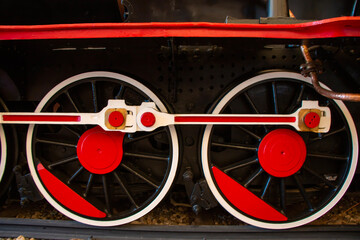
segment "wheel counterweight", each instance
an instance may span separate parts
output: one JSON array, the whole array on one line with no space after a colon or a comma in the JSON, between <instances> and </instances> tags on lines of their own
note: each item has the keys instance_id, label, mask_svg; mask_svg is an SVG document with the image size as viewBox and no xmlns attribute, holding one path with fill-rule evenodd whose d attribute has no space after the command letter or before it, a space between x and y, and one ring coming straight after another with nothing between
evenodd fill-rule
<instances>
[{"instance_id":1,"label":"wheel counterweight","mask_svg":"<svg viewBox=\"0 0 360 240\"><path fill-rule=\"evenodd\" d=\"M42 194L54 207L65 215L79 222L97 226L113 226L127 223L137 219L149 212L163 199L173 182L177 168L179 149L177 135L174 126L160 128L151 133L143 132L129 134L105 131L99 126L59 124L61 125L30 125L27 137L27 151L29 168L36 184ZM52 89L40 102L35 112L98 112L106 106L108 99L124 99L128 105L138 105L145 101L153 101L161 112L167 112L165 105L150 89L133 79L120 74L108 72L89 72L74 76L64 81ZM115 114L110 116L112 124L121 125L121 119Z\"/></svg>"},{"instance_id":2,"label":"wheel counterweight","mask_svg":"<svg viewBox=\"0 0 360 240\"><path fill-rule=\"evenodd\" d=\"M293 112L298 107L302 100L312 100L319 101L319 105L329 107L331 111L331 127L329 133L297 132L289 126L272 126L268 125L250 126L222 126L208 125L204 132L201 151L203 172L210 188L216 198L225 209L240 220L259 227L274 229L283 229L295 227L308 223L323 215L335 205L345 193L355 172L358 156L358 139L354 123L351 116L344 103L327 99L316 93L312 87L310 80L296 73L284 72L271 72L256 76L237 85L224 95L213 108L212 113L217 114L225 113L230 114L287 114ZM318 117L313 114L305 117L305 123L311 127L318 125Z\"/></svg>"}]
</instances>

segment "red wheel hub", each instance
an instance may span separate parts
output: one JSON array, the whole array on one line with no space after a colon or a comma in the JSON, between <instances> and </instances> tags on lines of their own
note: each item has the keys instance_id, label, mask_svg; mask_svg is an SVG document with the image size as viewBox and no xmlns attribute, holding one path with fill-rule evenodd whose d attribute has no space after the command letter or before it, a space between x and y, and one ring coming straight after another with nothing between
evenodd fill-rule
<instances>
[{"instance_id":1,"label":"red wheel hub","mask_svg":"<svg viewBox=\"0 0 360 240\"><path fill-rule=\"evenodd\" d=\"M306 147L304 142L301 136L295 132L291 130L287 129L277 129L267 134L263 139L260 144L258 152L258 156L260 164L266 172L273 176L278 177L286 177L295 174L302 166L305 161L306 155Z\"/></svg>"},{"instance_id":2,"label":"red wheel hub","mask_svg":"<svg viewBox=\"0 0 360 240\"><path fill-rule=\"evenodd\" d=\"M100 127L98 126L93 128L86 131L80 138L77 145L77 154L80 162L86 169L92 173L99 174L105 174L111 172L117 168L121 162L123 154L123 143L124 133L116 131L116 132L105 131Z\"/></svg>"}]
</instances>

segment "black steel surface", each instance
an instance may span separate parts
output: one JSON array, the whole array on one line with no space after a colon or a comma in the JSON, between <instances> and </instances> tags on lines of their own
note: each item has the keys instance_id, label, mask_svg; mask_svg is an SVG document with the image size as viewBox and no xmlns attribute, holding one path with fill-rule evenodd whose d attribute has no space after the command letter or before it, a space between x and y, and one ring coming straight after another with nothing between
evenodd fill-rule
<instances>
[{"instance_id":1,"label":"black steel surface","mask_svg":"<svg viewBox=\"0 0 360 240\"><path fill-rule=\"evenodd\" d=\"M29 219L0 218L0 237L16 237L20 235L28 237L47 239L72 239L76 238L83 239L175 239L359 239L360 233L360 226L306 226L289 230L266 230L257 228L250 226L237 226L233 225L223 226L204 225L200 226L177 226L155 225L127 225L115 227L103 228L89 226L71 221L64 221Z\"/></svg>"},{"instance_id":2,"label":"black steel surface","mask_svg":"<svg viewBox=\"0 0 360 240\"><path fill-rule=\"evenodd\" d=\"M0 25L23 25L46 24L73 23L118 22L196 22L204 21L209 22L225 22L226 17L229 16L239 19L258 19L269 15L273 17L287 15L286 7L283 0L240 0L154 0L150 1L138 0L76 0L72 1L64 0L55 0L49 1L35 0L31 1L23 0L0 0ZM289 0L289 7L298 19L322 19L343 16L355 15L359 12L354 7L354 0L319 0L315 1L311 0ZM267 2L271 6L267 14Z\"/></svg>"},{"instance_id":3,"label":"black steel surface","mask_svg":"<svg viewBox=\"0 0 360 240\"><path fill-rule=\"evenodd\" d=\"M127 39L45 40L23 41L2 41L0 47L0 68L7 72L18 88L21 96L21 101L7 101L10 111L33 111L39 100L57 84L67 78L80 73L97 70L117 72L130 76L144 84L151 89L170 106L171 112L180 113L204 113L208 112L212 104L232 86L245 80L262 71L277 69L288 71L299 71L299 66L304 62L299 49L300 40L220 38L130 38ZM330 87L339 91L356 91L359 87L359 64L356 60L360 55L360 50L357 38L312 40L313 51L317 58L323 60L325 72L321 76L322 80ZM183 184L182 176L185 170L189 168L194 172L194 184L203 178L200 165L199 150L201 145L202 127L196 126L179 126L178 129L181 151L179 171L175 183ZM26 129L22 131L22 126L17 126L20 142L20 153L25 157L24 144ZM355 103L345 103L356 120L360 110ZM359 130L360 123L356 122Z\"/></svg>"},{"instance_id":4,"label":"black steel surface","mask_svg":"<svg viewBox=\"0 0 360 240\"><path fill-rule=\"evenodd\" d=\"M302 43L298 40L217 38L132 38L126 39L55 40L17 41L4 41L0 47L0 68L7 72L20 91L22 102L7 102L11 111L33 111L39 100L58 83L69 77L80 73L97 70L117 72L130 76L148 86L155 91L158 96L170 105L171 112L182 113L206 113L210 107L225 91L229 86L243 81L263 70L280 69L292 71L299 71L299 67L304 61L298 46ZM359 63L355 60L360 54L358 39L328 39L311 41L314 46L325 45L325 49L313 50L323 62L325 71L321 76L321 80L330 87L338 91L356 91L359 87ZM183 148L182 164L179 177L188 166L193 170L195 182L201 175L198 153L202 128L198 126L182 126L177 129L181 132L181 144ZM355 103L346 103L351 113L356 116L360 110ZM182 182L181 178L176 182Z\"/></svg>"}]
</instances>

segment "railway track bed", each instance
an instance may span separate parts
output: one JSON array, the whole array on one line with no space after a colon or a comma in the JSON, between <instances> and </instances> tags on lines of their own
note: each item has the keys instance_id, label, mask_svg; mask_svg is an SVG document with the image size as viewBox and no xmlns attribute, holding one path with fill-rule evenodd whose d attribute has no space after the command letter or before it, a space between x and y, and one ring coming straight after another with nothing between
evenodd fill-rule
<instances>
[{"instance_id":1,"label":"railway track bed","mask_svg":"<svg viewBox=\"0 0 360 240\"><path fill-rule=\"evenodd\" d=\"M132 223L122 226L106 228L88 226L70 220L58 212L45 202L31 203L21 209L18 203L14 201L5 205L0 213L0 239L12 238L21 235L38 239L112 239L116 238L131 239L236 239L244 238L249 239L347 239L358 239L360 235L360 207L358 203L360 192L349 192L334 209L310 225L290 230L274 231L261 229L247 225L237 220L220 208L212 209L217 211L216 218L204 211L197 216L190 209L183 206L174 206L168 198L147 215Z\"/></svg>"},{"instance_id":2,"label":"railway track bed","mask_svg":"<svg viewBox=\"0 0 360 240\"><path fill-rule=\"evenodd\" d=\"M311 225L289 230L273 231L275 230L266 230L246 225L241 226L235 225L218 226L214 227L210 225L192 226L194 225L178 226L172 225L168 226L160 225L137 225L129 224L117 227L103 228L87 226L73 221L59 220L22 219L4 218L0 218L0 235L4 237L15 237L22 235L26 237L30 236L34 238L49 239L146 239L245 239L326 239L358 239L360 232L360 226L317 226Z\"/></svg>"}]
</instances>

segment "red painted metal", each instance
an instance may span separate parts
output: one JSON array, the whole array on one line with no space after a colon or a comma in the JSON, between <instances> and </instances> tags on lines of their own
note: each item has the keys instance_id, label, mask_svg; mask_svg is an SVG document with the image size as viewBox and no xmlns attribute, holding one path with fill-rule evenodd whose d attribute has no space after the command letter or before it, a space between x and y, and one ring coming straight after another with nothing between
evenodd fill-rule
<instances>
[{"instance_id":1,"label":"red painted metal","mask_svg":"<svg viewBox=\"0 0 360 240\"><path fill-rule=\"evenodd\" d=\"M278 211L244 187L229 176L216 167L214 166L212 169L215 180L218 186L225 197L230 202L237 208L241 211L255 218L271 221L286 221L289 219Z\"/></svg>"},{"instance_id":2,"label":"red painted metal","mask_svg":"<svg viewBox=\"0 0 360 240\"><path fill-rule=\"evenodd\" d=\"M106 174L116 169L120 164L122 159L123 153L123 139L125 134L121 132L116 131L116 132L107 131L103 130L100 126L97 126L91 129L90 129L83 133L78 142L77 147L77 154L80 162L86 169L92 173L99 174Z\"/></svg>"},{"instance_id":3,"label":"red painted metal","mask_svg":"<svg viewBox=\"0 0 360 240\"><path fill-rule=\"evenodd\" d=\"M140 120L142 124L146 127L151 127L155 124L156 120L155 115L153 113L149 112L146 112L142 114Z\"/></svg>"},{"instance_id":4,"label":"red painted metal","mask_svg":"<svg viewBox=\"0 0 360 240\"><path fill-rule=\"evenodd\" d=\"M60 116L44 115L40 116L24 115L4 115L3 117L3 121L14 122L27 122L31 121L46 122L80 122L81 120L81 116Z\"/></svg>"},{"instance_id":5,"label":"red painted metal","mask_svg":"<svg viewBox=\"0 0 360 240\"><path fill-rule=\"evenodd\" d=\"M124 117L121 112L117 111L114 111L109 114L108 122L109 122L111 126L116 127L117 127L121 126L124 122Z\"/></svg>"},{"instance_id":6,"label":"red painted metal","mask_svg":"<svg viewBox=\"0 0 360 240\"><path fill-rule=\"evenodd\" d=\"M320 122L320 117L317 113L313 112L310 112L305 116L304 121L305 125L309 128L313 128L318 127L318 126Z\"/></svg>"},{"instance_id":7,"label":"red painted metal","mask_svg":"<svg viewBox=\"0 0 360 240\"><path fill-rule=\"evenodd\" d=\"M166 22L148 23L96 23L74 24L41 25L23 26L0 26L0 40L48 39L70 39L93 38L111 38L156 37L238 37L261 38L307 39L320 38L353 37L360 37L360 17L337 17L318 21L294 24L231 24L219 23L197 22L190 22L170 23Z\"/></svg>"},{"instance_id":8,"label":"red painted metal","mask_svg":"<svg viewBox=\"0 0 360 240\"><path fill-rule=\"evenodd\" d=\"M222 122L226 123L235 122L240 122L238 123L244 122L255 123L259 122L272 123L278 123L276 122L283 123L292 123L296 121L296 117L261 117L263 116L255 117L257 116L251 117L245 117L223 116L175 116L174 121L178 123L183 122L195 122L193 123L199 122L197 123L209 122L210 125L212 121L213 122Z\"/></svg>"},{"instance_id":9,"label":"red painted metal","mask_svg":"<svg viewBox=\"0 0 360 240\"><path fill-rule=\"evenodd\" d=\"M41 180L47 189L54 198L66 207L77 213L87 216L97 218L105 218L106 214L98 209L70 188L51 173L50 173L41 163L37 165L37 170L39 174Z\"/></svg>"},{"instance_id":10,"label":"red painted metal","mask_svg":"<svg viewBox=\"0 0 360 240\"><path fill-rule=\"evenodd\" d=\"M277 129L267 134L260 143L258 151L258 156L260 164L265 171L271 175L277 177L287 177L292 175L299 171L305 161L306 155L306 146L304 141L301 136L297 133L291 130L287 129Z\"/></svg>"}]
</instances>

